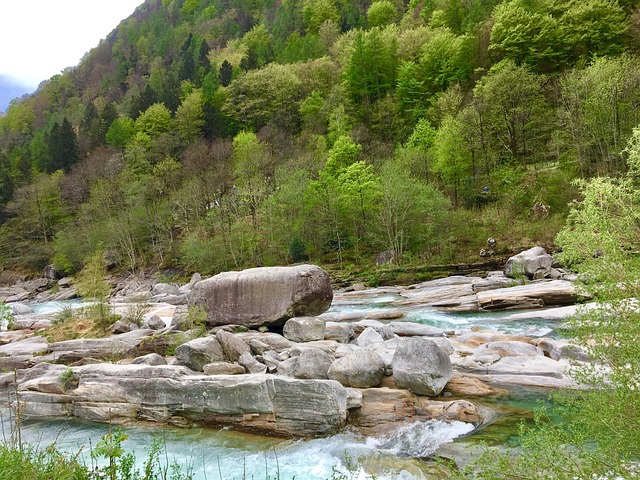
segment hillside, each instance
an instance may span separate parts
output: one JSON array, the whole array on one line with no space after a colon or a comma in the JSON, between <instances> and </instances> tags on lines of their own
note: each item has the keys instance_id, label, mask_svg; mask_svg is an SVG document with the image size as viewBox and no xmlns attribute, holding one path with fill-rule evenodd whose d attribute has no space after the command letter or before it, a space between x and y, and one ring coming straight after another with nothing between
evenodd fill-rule
<instances>
[{"instance_id":1,"label":"hillside","mask_svg":"<svg viewBox=\"0 0 640 480\"><path fill-rule=\"evenodd\" d=\"M0 122L0 269L38 270L52 261L59 270L74 273L97 251L120 271L169 266L206 272L311 260L348 269L359 264L371 265L380 251L400 265L480 260L478 253L492 236L501 252L538 242L551 247L576 191L570 181L597 175L617 175L626 170L624 147L638 121L640 90L640 11L636 1L594 0L427 0L362 2L355 0L147 0L76 66L42 83L36 93L13 104ZM549 208L531 210L537 202Z\"/></svg>"}]
</instances>

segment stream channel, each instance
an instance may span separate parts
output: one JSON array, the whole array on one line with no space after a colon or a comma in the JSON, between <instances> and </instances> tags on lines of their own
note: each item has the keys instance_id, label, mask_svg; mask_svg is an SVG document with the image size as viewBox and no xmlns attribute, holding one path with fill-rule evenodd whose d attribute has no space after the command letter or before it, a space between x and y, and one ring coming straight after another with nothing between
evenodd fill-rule
<instances>
[{"instance_id":1,"label":"stream channel","mask_svg":"<svg viewBox=\"0 0 640 480\"><path fill-rule=\"evenodd\" d=\"M545 403L546 392L532 391L493 400L473 400L476 404L488 406L494 413L489 421L479 428L463 422L447 423L435 420L414 423L397 431L391 436L375 438L348 431L330 437L304 440L281 439L238 432L226 429L216 430L207 428L187 429L143 425L121 427L129 437L123 444L125 451L135 453L140 469L155 438L162 442L162 461L190 468L196 480L292 479L307 480L339 478L360 479L376 478L380 480L403 479L434 479L445 478L429 458L436 452L462 460L468 459L478 452L481 444L503 447L516 445L519 424L532 422L533 409ZM551 321L501 321L509 313L444 313L429 309L414 308L407 311L403 320L435 326L460 333L475 327L536 337L556 336L558 324ZM111 427L107 425L71 419L25 419L21 429L22 440L45 447L53 442L61 450L75 453L81 451L81 458L91 466L90 450ZM369 311L390 308L394 296L382 296L359 301L334 304L329 312ZM31 305L37 313L50 313L62 308L67 302ZM11 427L9 411L0 409L3 436L7 440ZM357 472L347 471L349 462L358 464Z\"/></svg>"}]
</instances>

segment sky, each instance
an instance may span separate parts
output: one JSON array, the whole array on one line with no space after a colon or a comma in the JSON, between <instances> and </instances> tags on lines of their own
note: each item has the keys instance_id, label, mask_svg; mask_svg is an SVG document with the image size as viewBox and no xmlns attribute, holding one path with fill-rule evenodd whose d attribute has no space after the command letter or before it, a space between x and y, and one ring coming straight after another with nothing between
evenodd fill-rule
<instances>
[{"instance_id":1,"label":"sky","mask_svg":"<svg viewBox=\"0 0 640 480\"><path fill-rule=\"evenodd\" d=\"M23 93L30 93L36 89L39 83L61 72L64 68L77 65L86 52L92 49L139 6L145 0L0 0L0 81L0 88L8 94L7 84L17 85L24 89Z\"/></svg>"}]
</instances>

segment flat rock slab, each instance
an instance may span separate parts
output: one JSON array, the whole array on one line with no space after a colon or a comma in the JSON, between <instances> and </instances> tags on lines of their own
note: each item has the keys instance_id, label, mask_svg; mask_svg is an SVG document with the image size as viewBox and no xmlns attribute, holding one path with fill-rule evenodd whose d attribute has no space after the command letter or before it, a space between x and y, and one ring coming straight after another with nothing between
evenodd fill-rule
<instances>
[{"instance_id":1,"label":"flat rock slab","mask_svg":"<svg viewBox=\"0 0 640 480\"><path fill-rule=\"evenodd\" d=\"M184 367L166 366L97 364L72 368L78 386L56 395L50 393L50 383L58 381L63 368L56 365L39 365L39 370L19 381L20 399L24 404L24 414L39 416L52 413L70 415L93 421L120 423L142 419L166 422L179 417L189 422L231 427L280 436L316 436L337 433L346 423L347 390L337 382L326 380L301 380L269 375L193 375Z\"/></svg>"},{"instance_id":2,"label":"flat rock slab","mask_svg":"<svg viewBox=\"0 0 640 480\"><path fill-rule=\"evenodd\" d=\"M290 267L266 267L250 269L238 272L225 272L197 283L192 290L188 304L203 307L207 313L207 321L210 326L236 324L251 327L266 325L283 325L287 319L298 316L313 316L321 314L330 307L333 296L329 275L319 267L312 265L301 265Z\"/></svg>"},{"instance_id":3,"label":"flat rock slab","mask_svg":"<svg viewBox=\"0 0 640 480\"><path fill-rule=\"evenodd\" d=\"M537 304L538 306L567 305L574 304L580 297L573 283L565 280L553 280L512 287L480 292L476 294L479 308L485 310L490 310L514 308L528 308Z\"/></svg>"}]
</instances>

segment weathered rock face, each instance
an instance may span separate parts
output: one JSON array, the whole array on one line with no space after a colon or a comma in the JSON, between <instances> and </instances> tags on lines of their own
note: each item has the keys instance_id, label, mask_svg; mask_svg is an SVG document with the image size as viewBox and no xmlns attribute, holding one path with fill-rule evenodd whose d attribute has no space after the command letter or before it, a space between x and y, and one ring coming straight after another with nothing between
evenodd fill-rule
<instances>
[{"instance_id":1,"label":"weathered rock face","mask_svg":"<svg viewBox=\"0 0 640 480\"><path fill-rule=\"evenodd\" d=\"M312 265L302 265L290 267L266 267L250 269L238 272L226 272L199 282L193 287L188 304L203 307L207 312L209 325L214 326L230 324L238 324L250 327L265 325L283 325L287 319L298 316L312 316L319 315L330 307L333 296L329 276L319 267Z\"/></svg>"},{"instance_id":2,"label":"weathered rock face","mask_svg":"<svg viewBox=\"0 0 640 480\"><path fill-rule=\"evenodd\" d=\"M401 338L392 361L395 382L398 387L407 389L419 395L435 396L439 394L453 375L452 365L448 355L441 350L434 342L423 337Z\"/></svg>"},{"instance_id":3,"label":"weathered rock face","mask_svg":"<svg viewBox=\"0 0 640 480\"><path fill-rule=\"evenodd\" d=\"M295 358L295 364L293 367L293 375L295 378L306 379L327 379L327 373L332 364L332 359L328 354L320 350L312 349L308 349L301 352L299 356Z\"/></svg>"},{"instance_id":4,"label":"weathered rock face","mask_svg":"<svg viewBox=\"0 0 640 480\"><path fill-rule=\"evenodd\" d=\"M343 385L348 387L365 388L375 387L379 385L384 375L385 364L382 358L377 353L367 350L357 350L357 351L338 359L332 364L327 373L328 378L339 381Z\"/></svg>"},{"instance_id":5,"label":"weathered rock face","mask_svg":"<svg viewBox=\"0 0 640 480\"><path fill-rule=\"evenodd\" d=\"M525 275L531 279L536 278L544 278L549 276L551 268L555 261L551 255L547 254L544 248L537 246L510 257L507 261L504 268L504 274L508 277L514 278L519 275Z\"/></svg>"},{"instance_id":6,"label":"weathered rock face","mask_svg":"<svg viewBox=\"0 0 640 480\"><path fill-rule=\"evenodd\" d=\"M26 415L71 415L93 421L119 423L142 419L181 424L195 422L219 426L227 426L258 432L283 436L311 436L332 434L340 430L346 423L347 390L337 382L325 380L299 380L268 375L211 376L190 374L184 367L172 366L126 365L100 364L73 368L74 376L77 381L77 388L67 388L60 382L63 366L42 364L19 381L20 401L24 406ZM0 385L11 381L11 375L0 376Z\"/></svg>"}]
</instances>

